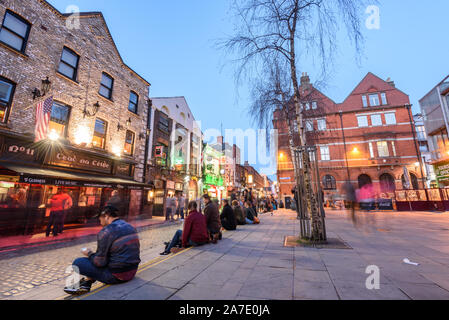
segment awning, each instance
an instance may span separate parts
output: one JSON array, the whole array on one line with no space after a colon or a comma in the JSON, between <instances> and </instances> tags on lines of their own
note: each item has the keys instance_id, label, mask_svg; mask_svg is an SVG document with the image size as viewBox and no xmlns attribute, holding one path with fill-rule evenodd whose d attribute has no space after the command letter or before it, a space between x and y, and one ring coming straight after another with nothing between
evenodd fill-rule
<instances>
[{"instance_id":1,"label":"awning","mask_svg":"<svg viewBox=\"0 0 449 320\"><path fill-rule=\"evenodd\" d=\"M5 164L1 163L0 166L17 173L20 177L19 182L33 184L54 185L72 187L87 187L110 188L121 188L119 187L134 189L151 188L151 185L141 183L131 180L123 179L116 177L111 177L92 174L88 174L55 170L11 164Z\"/></svg>"}]
</instances>

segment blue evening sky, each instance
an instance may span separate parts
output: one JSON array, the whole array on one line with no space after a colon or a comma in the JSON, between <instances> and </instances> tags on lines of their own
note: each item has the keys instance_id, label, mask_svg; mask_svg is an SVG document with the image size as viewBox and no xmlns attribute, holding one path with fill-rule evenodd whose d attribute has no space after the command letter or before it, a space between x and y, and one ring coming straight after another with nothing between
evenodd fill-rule
<instances>
[{"instance_id":1,"label":"blue evening sky","mask_svg":"<svg viewBox=\"0 0 449 320\"><path fill-rule=\"evenodd\" d=\"M121 54L127 64L152 84L150 97L185 96L197 120L202 120L203 131L209 128L240 128L244 130L254 127L246 111L249 104L248 87L241 87L237 95L232 66L225 63L227 58L214 45L217 40L231 34L233 29L229 8L230 1L222 0L136 0L122 1L100 0L50 0L51 4L64 13L68 5L77 5L81 11L102 11ZM356 62L353 49L344 38L339 39L340 49L332 75L323 91L336 102L342 102L345 98L369 71L385 79L391 76L397 87L409 95L415 112L419 112L419 100L449 73L449 42L447 38L447 21L449 9L449 0L420 1L392 0L380 0L381 20L380 30L363 29L366 39L364 52L360 64ZM312 66L299 71L309 73L312 82L319 69Z\"/></svg>"}]
</instances>

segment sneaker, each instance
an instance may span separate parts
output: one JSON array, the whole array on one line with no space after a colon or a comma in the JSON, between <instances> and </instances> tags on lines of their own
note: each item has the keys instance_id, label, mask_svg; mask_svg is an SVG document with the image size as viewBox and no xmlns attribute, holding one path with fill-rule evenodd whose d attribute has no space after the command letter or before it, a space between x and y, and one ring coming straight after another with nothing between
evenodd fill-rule
<instances>
[{"instance_id":1,"label":"sneaker","mask_svg":"<svg viewBox=\"0 0 449 320\"><path fill-rule=\"evenodd\" d=\"M171 254L169 252L165 252L165 251L159 254L162 256L165 256Z\"/></svg>"},{"instance_id":2,"label":"sneaker","mask_svg":"<svg viewBox=\"0 0 449 320\"><path fill-rule=\"evenodd\" d=\"M74 295L79 295L84 294L90 292L92 284L95 282L86 280L84 278L82 279L81 279L79 283L75 285L67 287L64 288L64 291L69 294Z\"/></svg>"}]
</instances>

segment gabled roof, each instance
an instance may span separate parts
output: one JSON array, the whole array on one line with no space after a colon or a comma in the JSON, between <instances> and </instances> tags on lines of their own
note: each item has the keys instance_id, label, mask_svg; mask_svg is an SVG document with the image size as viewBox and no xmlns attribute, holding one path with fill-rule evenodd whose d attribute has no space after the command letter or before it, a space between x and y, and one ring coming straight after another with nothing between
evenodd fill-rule
<instances>
[{"instance_id":1,"label":"gabled roof","mask_svg":"<svg viewBox=\"0 0 449 320\"><path fill-rule=\"evenodd\" d=\"M149 86L151 86L151 84L131 68L125 63L120 53L117 48L115 41L114 41L106 22L105 18L101 12L81 12L79 14L80 18L97 18L101 19L103 23L109 38L110 39L119 58L123 66L130 70L130 71ZM62 19L67 19L71 14L62 13L54 7L46 0L37 0L52 11Z\"/></svg>"},{"instance_id":2,"label":"gabled roof","mask_svg":"<svg viewBox=\"0 0 449 320\"><path fill-rule=\"evenodd\" d=\"M395 87L391 85L387 82L371 72L368 72L367 74L353 90L346 98L341 104L344 104L348 99L350 97L354 95L362 94L370 92L371 89L375 89L376 92L383 91L396 90L408 96L407 94Z\"/></svg>"}]
</instances>

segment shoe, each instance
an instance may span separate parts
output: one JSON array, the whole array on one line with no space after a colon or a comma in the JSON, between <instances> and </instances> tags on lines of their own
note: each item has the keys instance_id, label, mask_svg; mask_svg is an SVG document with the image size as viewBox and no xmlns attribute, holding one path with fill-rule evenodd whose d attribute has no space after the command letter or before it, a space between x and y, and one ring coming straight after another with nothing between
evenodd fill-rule
<instances>
[{"instance_id":1,"label":"shoe","mask_svg":"<svg viewBox=\"0 0 449 320\"><path fill-rule=\"evenodd\" d=\"M167 246L171 243L169 242L164 242L164 245Z\"/></svg>"},{"instance_id":2,"label":"shoe","mask_svg":"<svg viewBox=\"0 0 449 320\"><path fill-rule=\"evenodd\" d=\"M164 251L165 252L160 253L161 256L165 256L171 254L169 253L168 253Z\"/></svg>"},{"instance_id":3,"label":"shoe","mask_svg":"<svg viewBox=\"0 0 449 320\"><path fill-rule=\"evenodd\" d=\"M222 233L221 231L218 235L218 240L222 240Z\"/></svg>"},{"instance_id":4,"label":"shoe","mask_svg":"<svg viewBox=\"0 0 449 320\"><path fill-rule=\"evenodd\" d=\"M64 288L64 291L69 294L74 295L79 295L87 293L91 291L91 287L94 282L95 281L89 281L83 278L84 279L81 279L79 283L75 285L67 287Z\"/></svg>"}]
</instances>

